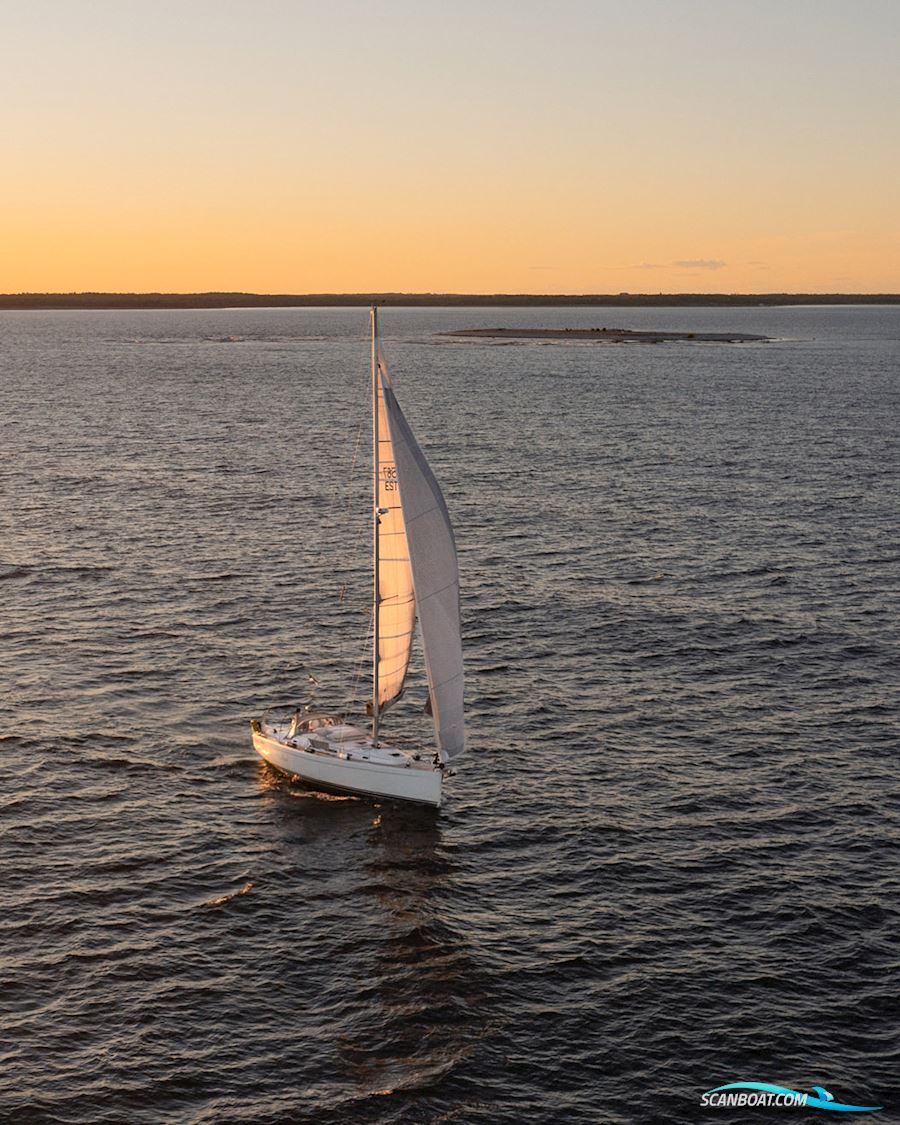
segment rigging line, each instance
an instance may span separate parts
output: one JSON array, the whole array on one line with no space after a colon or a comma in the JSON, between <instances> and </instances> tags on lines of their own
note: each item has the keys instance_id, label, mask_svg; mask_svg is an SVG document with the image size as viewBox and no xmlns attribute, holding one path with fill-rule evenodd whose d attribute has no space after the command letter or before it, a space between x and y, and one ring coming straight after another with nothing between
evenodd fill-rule
<instances>
[{"instance_id":1,"label":"rigging line","mask_svg":"<svg viewBox=\"0 0 900 1125\"><path fill-rule=\"evenodd\" d=\"M352 509L353 487L356 466L359 458L359 453L364 425L364 415L360 411L360 419L357 425L356 435L350 467L347 476L344 503L337 509L342 512L345 520L349 522ZM339 666L343 666L347 636L346 632L342 631L338 652ZM355 541L351 545L351 554L355 553L360 543L365 524L361 520L356 533ZM339 605L344 605L348 585L346 581L340 584L338 598Z\"/></svg>"},{"instance_id":2,"label":"rigging line","mask_svg":"<svg viewBox=\"0 0 900 1125\"><path fill-rule=\"evenodd\" d=\"M362 419L357 426L356 438L349 471L347 481L345 502L343 506L348 513L351 507L352 491L353 480L359 452L363 427Z\"/></svg>"},{"instance_id":3,"label":"rigging line","mask_svg":"<svg viewBox=\"0 0 900 1125\"><path fill-rule=\"evenodd\" d=\"M348 701L348 709L358 701L358 692L363 673L363 667L368 661L368 656L374 628L374 617L369 615L366 633L363 644L360 649L360 655L356 667L355 675L352 680L350 697Z\"/></svg>"},{"instance_id":4,"label":"rigging line","mask_svg":"<svg viewBox=\"0 0 900 1125\"><path fill-rule=\"evenodd\" d=\"M363 667L371 650L374 637L374 614L369 610L367 627L356 669L351 682L351 695L348 706L356 702L363 674ZM347 479L345 510L348 523L352 510L354 475L358 461L363 429L366 424L364 411L360 411L350 468ZM359 520L357 524L355 537L350 544L350 555L356 554L364 534L369 529L365 520ZM342 631L339 647L339 664L343 666L344 652L349 635L349 631ZM342 582L339 589L339 604L344 605L349 583ZM366 385L368 399L368 379Z\"/></svg>"},{"instance_id":5,"label":"rigging line","mask_svg":"<svg viewBox=\"0 0 900 1125\"><path fill-rule=\"evenodd\" d=\"M355 699L358 687L362 674L363 665L366 661L373 632L373 620L370 607L366 607L370 610L366 615L366 629L362 644L359 649L359 655L356 662L356 668L351 680L351 698ZM339 646L339 667L344 667L344 654L348 641L355 630L351 630L348 623L348 627L341 630L341 640Z\"/></svg>"},{"instance_id":6,"label":"rigging line","mask_svg":"<svg viewBox=\"0 0 900 1125\"><path fill-rule=\"evenodd\" d=\"M350 466L344 479L338 476L334 476L327 498L327 504L329 509L339 515L349 508L350 493L352 486L352 479L357 457L362 428L362 421L357 426L357 431L352 453Z\"/></svg>"}]
</instances>

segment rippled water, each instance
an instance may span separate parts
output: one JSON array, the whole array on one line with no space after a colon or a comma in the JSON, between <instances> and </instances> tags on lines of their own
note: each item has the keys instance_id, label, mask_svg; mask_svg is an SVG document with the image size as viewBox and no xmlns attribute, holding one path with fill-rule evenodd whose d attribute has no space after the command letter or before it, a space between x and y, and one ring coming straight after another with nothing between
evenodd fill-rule
<instances>
[{"instance_id":1,"label":"rippled water","mask_svg":"<svg viewBox=\"0 0 900 1125\"><path fill-rule=\"evenodd\" d=\"M398 393L442 483L457 526L463 577L470 747L438 813L312 795L278 778L251 753L247 720L269 703L315 699L328 708L359 701L369 592L367 343L365 310L4 313L0 319L3 454L0 466L0 718L3 844L0 989L5 1016L0 1115L11 1122L672 1122L761 1120L699 1108L700 1092L739 1079L826 1086L840 1100L887 1107L877 1120L900 1120L898 668L897 416L900 309L386 310L382 320ZM501 324L623 326L766 332L776 342L752 346L446 342L436 330ZM421 673L389 725L404 738L426 737Z\"/></svg>"}]
</instances>

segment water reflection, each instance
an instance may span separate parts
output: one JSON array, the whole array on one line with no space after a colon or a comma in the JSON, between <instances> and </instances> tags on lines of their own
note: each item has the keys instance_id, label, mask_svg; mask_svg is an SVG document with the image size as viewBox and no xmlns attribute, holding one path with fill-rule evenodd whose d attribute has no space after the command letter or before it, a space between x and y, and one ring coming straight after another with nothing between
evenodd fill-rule
<instances>
[{"instance_id":1,"label":"water reflection","mask_svg":"<svg viewBox=\"0 0 900 1125\"><path fill-rule=\"evenodd\" d=\"M445 826L436 810L356 798L324 797L271 774L265 766L259 782L277 795L278 821L294 845L303 844L305 869L319 871L327 864L332 908L339 916L335 926L347 933L346 956L334 961L329 983L337 1000L318 1033L333 1036L332 1093L324 1105L348 1107L348 1094L356 1112L371 1097L384 1107L385 1098L423 1089L443 1080L468 1055L481 1030L477 1001L484 988L467 935L452 914L458 866L444 840Z\"/></svg>"},{"instance_id":2,"label":"water reflection","mask_svg":"<svg viewBox=\"0 0 900 1125\"><path fill-rule=\"evenodd\" d=\"M360 1093L399 1094L429 1086L446 1076L471 1049L471 1005L475 994L469 942L447 913L446 904L453 900L456 865L442 845L443 826L435 810L386 804L375 812L368 835L370 857L366 865L370 878L369 889L380 907L381 936L375 950L377 970L372 999L360 1032L343 1037L341 1045L350 1076Z\"/></svg>"}]
</instances>

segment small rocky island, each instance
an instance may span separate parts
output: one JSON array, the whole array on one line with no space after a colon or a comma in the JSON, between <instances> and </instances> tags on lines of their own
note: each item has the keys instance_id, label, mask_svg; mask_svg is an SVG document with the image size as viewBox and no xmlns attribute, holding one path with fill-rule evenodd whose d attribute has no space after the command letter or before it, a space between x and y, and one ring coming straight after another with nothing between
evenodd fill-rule
<instances>
[{"instance_id":1,"label":"small rocky island","mask_svg":"<svg viewBox=\"0 0 900 1125\"><path fill-rule=\"evenodd\" d=\"M583 340L606 343L660 343L677 341L727 343L770 342L770 338L765 336L738 332L719 333L713 332L656 331L615 328L506 328L499 327L457 330L438 334L447 337L483 339L534 340Z\"/></svg>"}]
</instances>

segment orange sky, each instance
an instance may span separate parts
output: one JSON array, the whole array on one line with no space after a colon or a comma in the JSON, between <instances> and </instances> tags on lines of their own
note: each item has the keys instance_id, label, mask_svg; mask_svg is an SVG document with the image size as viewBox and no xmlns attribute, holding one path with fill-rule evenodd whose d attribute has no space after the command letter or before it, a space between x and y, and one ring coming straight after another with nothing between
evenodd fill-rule
<instances>
[{"instance_id":1,"label":"orange sky","mask_svg":"<svg viewBox=\"0 0 900 1125\"><path fill-rule=\"evenodd\" d=\"M256 1L33 0L0 13L0 73L4 174L0 179L0 291L115 290L640 292L675 291L900 291L900 5L890 0L759 0L745 4L695 0L636 0L628 6L601 0L459 0L451 6L438 2Z\"/></svg>"}]
</instances>

